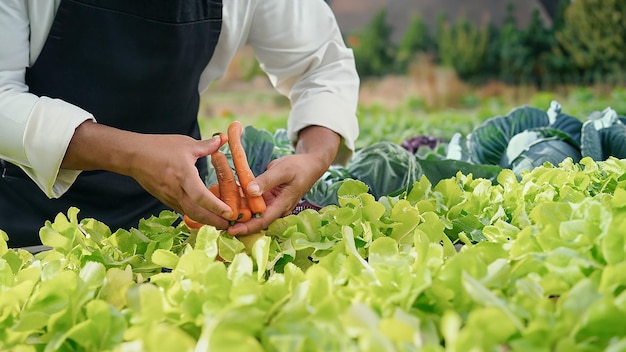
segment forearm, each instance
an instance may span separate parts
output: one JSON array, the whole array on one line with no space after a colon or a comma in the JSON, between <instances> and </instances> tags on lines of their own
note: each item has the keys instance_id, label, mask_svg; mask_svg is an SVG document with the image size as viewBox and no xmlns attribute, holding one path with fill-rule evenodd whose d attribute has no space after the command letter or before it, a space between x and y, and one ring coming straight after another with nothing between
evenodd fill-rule
<instances>
[{"instance_id":1,"label":"forearm","mask_svg":"<svg viewBox=\"0 0 626 352\"><path fill-rule=\"evenodd\" d=\"M76 129L68 147L64 158L61 164L61 168L72 170L105 170L127 175L129 174L129 165L132 165L133 155L137 145L141 143L142 134L121 130L91 121L86 121L80 125Z\"/></svg>"}]
</instances>

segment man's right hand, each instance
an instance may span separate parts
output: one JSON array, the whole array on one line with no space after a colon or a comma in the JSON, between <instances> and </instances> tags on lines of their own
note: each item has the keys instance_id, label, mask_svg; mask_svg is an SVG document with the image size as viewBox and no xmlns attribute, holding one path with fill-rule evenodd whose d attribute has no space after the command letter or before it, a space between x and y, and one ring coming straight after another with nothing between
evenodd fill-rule
<instances>
[{"instance_id":1,"label":"man's right hand","mask_svg":"<svg viewBox=\"0 0 626 352\"><path fill-rule=\"evenodd\" d=\"M226 229L228 225L227 217L231 211L229 207L209 191L201 178L195 165L197 160L207 156L219 149L220 144L219 137L206 140L199 140L183 135L143 134L121 130L89 121L87 121L77 127L60 168L79 170L107 170L132 177L149 193L174 210L204 224L212 225L220 229Z\"/></svg>"}]
</instances>

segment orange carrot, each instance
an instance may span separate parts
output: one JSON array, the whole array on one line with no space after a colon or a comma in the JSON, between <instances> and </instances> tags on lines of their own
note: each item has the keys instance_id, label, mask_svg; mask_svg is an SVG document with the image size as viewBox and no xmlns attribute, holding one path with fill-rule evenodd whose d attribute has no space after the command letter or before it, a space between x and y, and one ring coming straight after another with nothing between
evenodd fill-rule
<instances>
[{"instance_id":1,"label":"orange carrot","mask_svg":"<svg viewBox=\"0 0 626 352\"><path fill-rule=\"evenodd\" d=\"M252 215L247 203L245 196L241 187L238 187L240 196L239 210L240 216L237 222L245 222L251 219ZM219 184L211 184L208 188L215 196L220 197L219 188Z\"/></svg>"},{"instance_id":2,"label":"orange carrot","mask_svg":"<svg viewBox=\"0 0 626 352\"><path fill-rule=\"evenodd\" d=\"M238 208L239 208L239 202L240 198L238 186L225 154L219 151L217 151L211 154L211 162L216 172L219 189L220 199L230 207L233 214L228 220L232 221L236 221L240 216Z\"/></svg>"},{"instance_id":3,"label":"orange carrot","mask_svg":"<svg viewBox=\"0 0 626 352\"><path fill-rule=\"evenodd\" d=\"M209 191L211 191L215 196L219 198L220 197L219 186L218 184L213 184L208 187Z\"/></svg>"},{"instance_id":4,"label":"orange carrot","mask_svg":"<svg viewBox=\"0 0 626 352\"><path fill-rule=\"evenodd\" d=\"M248 201L248 205L252 213L256 216L260 216L266 209L266 205L263 196L252 196L247 193L247 186L253 181L255 177L250 168L247 159L241 140L243 133L243 127L239 121L234 121L229 126L227 131L228 137L228 141L234 165L240 185L241 185Z\"/></svg>"},{"instance_id":5,"label":"orange carrot","mask_svg":"<svg viewBox=\"0 0 626 352\"><path fill-rule=\"evenodd\" d=\"M184 215L183 218L185 225L191 230L196 230L200 229L203 225L203 224L196 221L192 219L186 215Z\"/></svg>"},{"instance_id":6,"label":"orange carrot","mask_svg":"<svg viewBox=\"0 0 626 352\"><path fill-rule=\"evenodd\" d=\"M249 207L247 198L246 197L242 189L240 187L240 205L239 212L241 213L241 217L239 218L237 222L245 222L249 221L252 217L252 213Z\"/></svg>"}]
</instances>

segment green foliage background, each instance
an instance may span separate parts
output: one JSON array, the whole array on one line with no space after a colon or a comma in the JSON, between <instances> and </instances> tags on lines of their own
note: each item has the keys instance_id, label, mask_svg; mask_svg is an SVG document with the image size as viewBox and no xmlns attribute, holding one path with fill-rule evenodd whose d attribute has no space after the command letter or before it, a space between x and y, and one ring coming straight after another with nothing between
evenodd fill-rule
<instances>
[{"instance_id":1,"label":"green foliage background","mask_svg":"<svg viewBox=\"0 0 626 352\"><path fill-rule=\"evenodd\" d=\"M418 54L427 52L434 54L437 63L454 69L460 77L471 82L484 82L495 78L511 84L530 83L542 86L562 84L621 83L625 81L624 68L626 64L626 3L622 0L561 0L558 13L548 28L536 9L525 28L521 28L513 16L515 9L511 2L508 6L508 14L503 24L498 28L486 18L478 25L462 17L452 20L447 19L445 15L441 14L434 32L429 31L420 15L415 15L400 43L394 44L391 40L391 26L385 22L386 10L382 9L362 31L350 34L348 42L354 50L360 74L364 77L384 75L391 72L405 73L412 59Z\"/></svg>"},{"instance_id":2,"label":"green foliage background","mask_svg":"<svg viewBox=\"0 0 626 352\"><path fill-rule=\"evenodd\" d=\"M609 106L622 115L626 115L626 89L617 87L606 94L600 94L591 88L582 86L574 89L568 94L564 95L541 90L522 103L501 98L471 99L471 105L464 108L446 108L427 110L419 103L418 98L410 99L392 108L376 104L360 105L358 111L360 134L357 143L357 150L379 141L388 141L399 143L410 137L418 135L432 135L448 140L456 132L466 135L481 122L491 117L505 114L515 107L521 105L528 105L547 110L552 100L558 100L564 108L564 112L573 116L585 117L596 111L601 111ZM204 136L210 136L217 131L226 131L228 125L235 120L239 120L245 125L252 125L259 129L273 131L283 128L287 125L287 114L274 115L262 114L251 116L201 117L200 122L201 130Z\"/></svg>"}]
</instances>

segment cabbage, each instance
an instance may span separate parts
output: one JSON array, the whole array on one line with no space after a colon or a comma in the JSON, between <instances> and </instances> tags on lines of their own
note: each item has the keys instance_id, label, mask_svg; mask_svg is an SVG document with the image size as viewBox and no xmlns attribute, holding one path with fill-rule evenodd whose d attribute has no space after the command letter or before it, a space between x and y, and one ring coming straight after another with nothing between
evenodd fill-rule
<instances>
[{"instance_id":1,"label":"cabbage","mask_svg":"<svg viewBox=\"0 0 626 352\"><path fill-rule=\"evenodd\" d=\"M378 142L364 148L356 152L348 164L347 171L352 177L365 183L369 188L372 195L377 198L389 195L397 195L409 190L413 183L419 179L422 174L421 168L413 154L398 144L390 142Z\"/></svg>"},{"instance_id":2,"label":"cabbage","mask_svg":"<svg viewBox=\"0 0 626 352\"><path fill-rule=\"evenodd\" d=\"M516 174L520 175L523 171L531 170L546 163L554 165L558 165L565 159L570 158L575 162L579 162L581 158L581 154L579 150L565 141L552 138L541 138L536 140L510 162L509 168Z\"/></svg>"},{"instance_id":3,"label":"cabbage","mask_svg":"<svg viewBox=\"0 0 626 352\"><path fill-rule=\"evenodd\" d=\"M337 192L345 180L352 179L361 181L367 185L370 193L377 199L386 196L398 195L405 191L409 191L412 186L423 174L415 155L398 144L390 142L378 142L357 151L349 161L346 167L336 166L331 167L313 186L304 197L306 201L319 206L324 206L332 204L338 205L338 199Z\"/></svg>"},{"instance_id":4,"label":"cabbage","mask_svg":"<svg viewBox=\"0 0 626 352\"><path fill-rule=\"evenodd\" d=\"M547 138L564 140L573 147L564 149L568 153L580 146L582 121L573 116L562 113L559 102L553 101L549 109L545 111L534 107L524 106L513 109L508 115L490 118L474 129L467 139L467 147L453 146L454 150L450 155L470 155L470 160L476 163L499 165L503 167L509 167L511 161L525 151L525 158L532 158L532 153L528 154L527 149L538 139ZM566 155L576 159L579 153ZM556 155L551 160L559 159Z\"/></svg>"},{"instance_id":5,"label":"cabbage","mask_svg":"<svg viewBox=\"0 0 626 352\"><path fill-rule=\"evenodd\" d=\"M547 162L553 165L557 165L565 159L569 157L575 162L581 161L581 154L578 145L569 135L553 128L540 128L538 129L528 130L517 134L511 139L505 153L502 158L499 165L504 168L511 168L517 175L526 170L530 170Z\"/></svg>"},{"instance_id":6,"label":"cabbage","mask_svg":"<svg viewBox=\"0 0 626 352\"><path fill-rule=\"evenodd\" d=\"M624 119L617 114L615 110L608 108L604 110L605 111L593 113L583 125L581 139L582 156L587 156L596 161L606 160L610 156L622 159L626 157L626 125L624 125Z\"/></svg>"},{"instance_id":7,"label":"cabbage","mask_svg":"<svg viewBox=\"0 0 626 352\"><path fill-rule=\"evenodd\" d=\"M620 116L611 108L590 114L585 122L573 116L564 114L559 103L554 100L547 111L532 107L524 106L513 109L508 115L490 118L477 127L466 137L455 134L448 145L446 158L477 164L489 164L511 169L517 174L548 162L555 165L570 157L576 163L584 157L589 157L596 161L605 160L610 157L626 158L626 117Z\"/></svg>"},{"instance_id":8,"label":"cabbage","mask_svg":"<svg viewBox=\"0 0 626 352\"><path fill-rule=\"evenodd\" d=\"M512 110L508 115L490 118L474 129L468 137L469 148L474 162L486 164L499 164L508 145L511 138L517 134L526 130L538 127L548 126L550 121L546 112L537 108L527 106L523 106Z\"/></svg>"}]
</instances>

